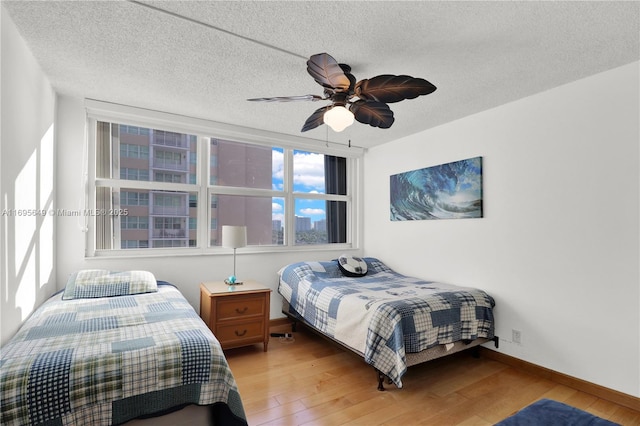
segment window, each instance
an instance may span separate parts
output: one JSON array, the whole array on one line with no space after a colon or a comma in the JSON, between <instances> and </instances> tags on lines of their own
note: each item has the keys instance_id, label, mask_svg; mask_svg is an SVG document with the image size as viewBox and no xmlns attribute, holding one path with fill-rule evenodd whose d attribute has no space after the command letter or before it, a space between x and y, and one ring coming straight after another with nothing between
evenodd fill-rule
<instances>
[{"instance_id":1,"label":"window","mask_svg":"<svg viewBox=\"0 0 640 426\"><path fill-rule=\"evenodd\" d=\"M120 201L123 206L149 206L149 196L148 192L143 192L129 191L123 190L120 194Z\"/></svg>"},{"instance_id":2,"label":"window","mask_svg":"<svg viewBox=\"0 0 640 426\"><path fill-rule=\"evenodd\" d=\"M126 133L132 135L139 135L148 136L149 134L149 129L145 128L142 128L134 126L120 125L120 129L122 133Z\"/></svg>"},{"instance_id":3,"label":"window","mask_svg":"<svg viewBox=\"0 0 640 426\"><path fill-rule=\"evenodd\" d=\"M149 152L148 146L141 145L137 145L122 143L120 146L120 153L121 157L136 158L142 158L140 159L148 158Z\"/></svg>"},{"instance_id":4,"label":"window","mask_svg":"<svg viewBox=\"0 0 640 426\"><path fill-rule=\"evenodd\" d=\"M122 240L121 248L123 249L144 248L148 248L148 241L146 240Z\"/></svg>"},{"instance_id":5,"label":"window","mask_svg":"<svg viewBox=\"0 0 640 426\"><path fill-rule=\"evenodd\" d=\"M134 180L149 181L149 171L144 169L130 168L124 167L120 169L120 179L129 180Z\"/></svg>"},{"instance_id":6,"label":"window","mask_svg":"<svg viewBox=\"0 0 640 426\"><path fill-rule=\"evenodd\" d=\"M167 182L180 183L184 183L184 176L177 173L161 172L158 171L154 172L154 181L159 182Z\"/></svg>"},{"instance_id":7,"label":"window","mask_svg":"<svg viewBox=\"0 0 640 426\"><path fill-rule=\"evenodd\" d=\"M147 215L143 217L137 216L127 216L121 216L121 229L148 229L149 224Z\"/></svg>"},{"instance_id":8,"label":"window","mask_svg":"<svg viewBox=\"0 0 640 426\"><path fill-rule=\"evenodd\" d=\"M356 209L353 202L355 170L360 152L342 150L350 156L322 153L323 144L316 149L295 149L289 141L281 146L273 145L274 138L270 136L268 145L249 134L246 141L216 136L215 129L208 131L199 125L189 132L189 126L181 122L180 131L170 131L173 121L164 129L161 121L147 127L127 124L119 114L117 121L100 117L92 118L95 167L92 183L92 200L97 211L108 212L93 217L90 253L97 255L132 249L213 250L221 244L221 230L223 225L246 225L248 230L248 245L268 250L338 244L349 247L354 241Z\"/></svg>"}]
</instances>

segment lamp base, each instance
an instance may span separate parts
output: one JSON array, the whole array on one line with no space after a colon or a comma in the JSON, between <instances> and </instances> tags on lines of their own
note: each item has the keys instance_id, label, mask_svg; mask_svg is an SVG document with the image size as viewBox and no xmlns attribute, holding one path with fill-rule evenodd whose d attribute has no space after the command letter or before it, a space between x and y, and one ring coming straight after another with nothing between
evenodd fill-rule
<instances>
[{"instance_id":1,"label":"lamp base","mask_svg":"<svg viewBox=\"0 0 640 426\"><path fill-rule=\"evenodd\" d=\"M226 284L229 286L233 286L242 285L243 283L244 282L234 281L233 282L228 279L225 279L224 282Z\"/></svg>"}]
</instances>

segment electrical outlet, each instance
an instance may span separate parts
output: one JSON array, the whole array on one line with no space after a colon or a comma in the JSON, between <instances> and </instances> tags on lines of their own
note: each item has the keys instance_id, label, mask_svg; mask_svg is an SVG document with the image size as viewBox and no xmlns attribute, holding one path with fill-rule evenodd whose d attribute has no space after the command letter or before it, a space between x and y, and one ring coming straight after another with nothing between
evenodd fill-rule
<instances>
[{"instance_id":1,"label":"electrical outlet","mask_svg":"<svg viewBox=\"0 0 640 426\"><path fill-rule=\"evenodd\" d=\"M516 344L521 344L521 331L513 329L512 330L512 342Z\"/></svg>"}]
</instances>

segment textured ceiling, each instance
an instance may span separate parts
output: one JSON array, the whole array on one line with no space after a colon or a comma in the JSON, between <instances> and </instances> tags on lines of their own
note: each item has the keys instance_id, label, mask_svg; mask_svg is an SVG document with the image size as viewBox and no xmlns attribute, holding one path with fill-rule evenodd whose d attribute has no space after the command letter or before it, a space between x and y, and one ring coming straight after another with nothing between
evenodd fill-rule
<instances>
[{"instance_id":1,"label":"textured ceiling","mask_svg":"<svg viewBox=\"0 0 640 426\"><path fill-rule=\"evenodd\" d=\"M49 1L45 2L1 1L57 92L321 140L371 147L640 59L640 2L494 2L420 1L406 2L298 1L294 2L236 1L170 1L148 2L118 1ZM322 95L322 88L306 73L306 58L325 51L350 66L357 79L383 74L404 74L424 78L439 88L432 94L390 105L397 119L390 129L379 129L358 123L338 134L324 126L301 134L301 127L308 116L326 102L268 103L247 103L246 98L314 94Z\"/></svg>"}]
</instances>

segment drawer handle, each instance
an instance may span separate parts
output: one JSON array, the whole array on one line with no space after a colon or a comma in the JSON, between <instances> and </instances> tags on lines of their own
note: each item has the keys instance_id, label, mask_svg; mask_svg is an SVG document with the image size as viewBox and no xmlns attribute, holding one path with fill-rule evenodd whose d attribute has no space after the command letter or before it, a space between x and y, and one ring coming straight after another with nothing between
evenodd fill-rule
<instances>
[{"instance_id":1,"label":"drawer handle","mask_svg":"<svg viewBox=\"0 0 640 426\"><path fill-rule=\"evenodd\" d=\"M245 307L242 309L237 308L235 309L236 313L241 314L245 313L246 311L247 313L248 307Z\"/></svg>"},{"instance_id":2,"label":"drawer handle","mask_svg":"<svg viewBox=\"0 0 640 426\"><path fill-rule=\"evenodd\" d=\"M243 332L238 332L238 330L235 331L235 333L237 337L241 337L244 336L247 332L246 328L245 330L241 331Z\"/></svg>"}]
</instances>

